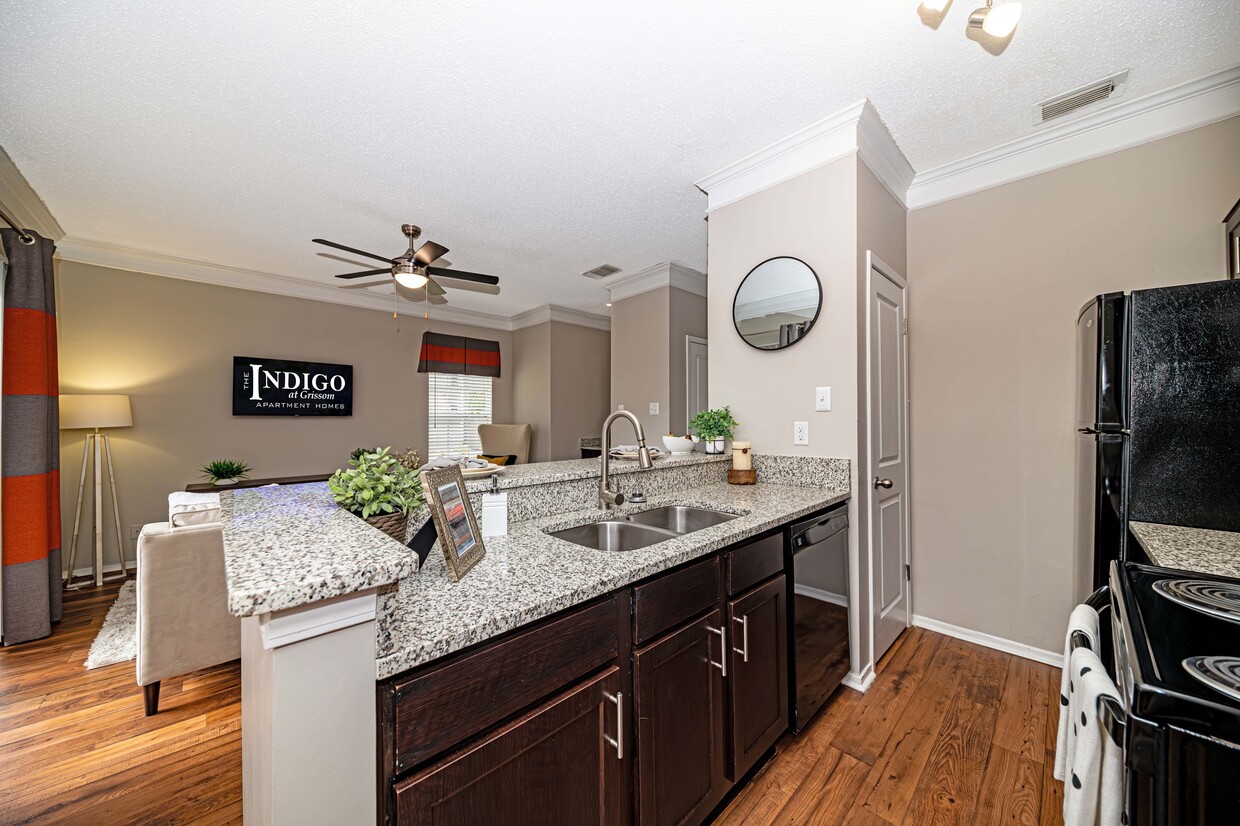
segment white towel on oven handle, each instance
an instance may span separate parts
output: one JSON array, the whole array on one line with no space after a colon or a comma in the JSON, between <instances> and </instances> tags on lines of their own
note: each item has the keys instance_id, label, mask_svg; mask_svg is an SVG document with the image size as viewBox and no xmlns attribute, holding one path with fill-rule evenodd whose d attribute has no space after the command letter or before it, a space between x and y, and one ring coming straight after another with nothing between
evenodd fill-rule
<instances>
[{"instance_id":1,"label":"white towel on oven handle","mask_svg":"<svg viewBox=\"0 0 1240 826\"><path fill-rule=\"evenodd\" d=\"M1070 664L1069 707L1063 710L1069 719L1064 784L1064 826L1121 826L1123 768L1122 749L1114 743L1103 727L1098 712L1099 697L1108 696L1119 702L1118 691L1101 661L1092 650L1082 647L1072 652Z\"/></svg>"},{"instance_id":2,"label":"white towel on oven handle","mask_svg":"<svg viewBox=\"0 0 1240 826\"><path fill-rule=\"evenodd\" d=\"M1082 604L1075 607L1070 616L1064 644L1064 652L1059 699L1060 714L1055 753L1054 778L1065 781L1067 764L1071 749L1069 738L1071 730L1069 708L1071 689L1071 674L1072 634L1078 631L1085 635L1094 651L1098 649L1100 620L1098 612L1088 605Z\"/></svg>"}]
</instances>

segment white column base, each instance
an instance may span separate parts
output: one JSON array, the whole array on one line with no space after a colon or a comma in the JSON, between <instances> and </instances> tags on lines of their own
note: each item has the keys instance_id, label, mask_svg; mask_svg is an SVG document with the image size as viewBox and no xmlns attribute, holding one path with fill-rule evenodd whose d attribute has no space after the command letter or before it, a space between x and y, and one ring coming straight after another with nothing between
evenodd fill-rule
<instances>
[{"instance_id":1,"label":"white column base","mask_svg":"<svg viewBox=\"0 0 1240 826\"><path fill-rule=\"evenodd\" d=\"M246 826L375 823L377 814L375 635L376 590L369 590L299 608L242 619L242 715L243 809Z\"/></svg>"}]
</instances>

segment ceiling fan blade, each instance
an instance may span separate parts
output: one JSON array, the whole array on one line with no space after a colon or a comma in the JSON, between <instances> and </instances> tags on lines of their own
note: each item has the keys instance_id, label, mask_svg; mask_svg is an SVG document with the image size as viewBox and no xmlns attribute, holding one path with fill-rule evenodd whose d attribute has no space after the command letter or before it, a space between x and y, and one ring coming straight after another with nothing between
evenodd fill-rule
<instances>
[{"instance_id":1,"label":"ceiling fan blade","mask_svg":"<svg viewBox=\"0 0 1240 826\"><path fill-rule=\"evenodd\" d=\"M448 285L449 289L489 295L499 295L502 288L498 285L483 284L462 280L464 281L452 282Z\"/></svg>"},{"instance_id":2,"label":"ceiling fan blade","mask_svg":"<svg viewBox=\"0 0 1240 826\"><path fill-rule=\"evenodd\" d=\"M355 254L390 263L391 259L383 256L363 251L340 244L322 239L312 239L312 242L322 244Z\"/></svg>"},{"instance_id":3,"label":"ceiling fan blade","mask_svg":"<svg viewBox=\"0 0 1240 826\"><path fill-rule=\"evenodd\" d=\"M444 288L438 283L432 279L428 279L426 287L432 297L444 295L446 292Z\"/></svg>"},{"instance_id":4,"label":"ceiling fan blade","mask_svg":"<svg viewBox=\"0 0 1240 826\"><path fill-rule=\"evenodd\" d=\"M352 267L356 266L361 267L370 266L367 262L358 260L356 256L347 257L343 255L338 255L326 252L320 252L315 255L325 259L333 260Z\"/></svg>"},{"instance_id":5,"label":"ceiling fan blade","mask_svg":"<svg viewBox=\"0 0 1240 826\"><path fill-rule=\"evenodd\" d=\"M342 279L350 279L375 275L384 274L391 274L391 268L386 268L382 269L377 269L339 275L333 276Z\"/></svg>"},{"instance_id":6,"label":"ceiling fan blade","mask_svg":"<svg viewBox=\"0 0 1240 826\"><path fill-rule=\"evenodd\" d=\"M495 276L447 269L435 266L427 266L427 272L432 275L463 281L469 281L481 284L487 284L494 285L499 283L499 278Z\"/></svg>"},{"instance_id":7,"label":"ceiling fan blade","mask_svg":"<svg viewBox=\"0 0 1240 826\"><path fill-rule=\"evenodd\" d=\"M427 241L418 249L414 256L417 263L424 265L430 264L447 252L449 249L432 241Z\"/></svg>"},{"instance_id":8,"label":"ceiling fan blade","mask_svg":"<svg viewBox=\"0 0 1240 826\"><path fill-rule=\"evenodd\" d=\"M337 285L337 288L349 290L366 289L375 286L394 283L391 278L380 281L375 281L360 283L351 283L343 285Z\"/></svg>"}]
</instances>

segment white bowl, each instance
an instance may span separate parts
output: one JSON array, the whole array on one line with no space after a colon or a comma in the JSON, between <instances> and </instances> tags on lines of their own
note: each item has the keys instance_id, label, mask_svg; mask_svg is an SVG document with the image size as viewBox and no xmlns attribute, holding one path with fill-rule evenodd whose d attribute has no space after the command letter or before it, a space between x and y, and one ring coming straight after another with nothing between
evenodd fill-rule
<instances>
[{"instance_id":1,"label":"white bowl","mask_svg":"<svg viewBox=\"0 0 1240 826\"><path fill-rule=\"evenodd\" d=\"M669 452L674 455L686 455L692 453L694 449L695 441L689 437L678 437L666 435L662 437L663 443Z\"/></svg>"}]
</instances>

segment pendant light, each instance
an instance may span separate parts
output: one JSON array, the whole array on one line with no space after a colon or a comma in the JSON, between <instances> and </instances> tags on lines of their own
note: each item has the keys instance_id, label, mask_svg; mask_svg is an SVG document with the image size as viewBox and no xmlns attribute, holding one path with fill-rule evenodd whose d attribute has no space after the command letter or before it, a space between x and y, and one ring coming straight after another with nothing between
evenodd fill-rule
<instances>
[{"instance_id":1,"label":"pendant light","mask_svg":"<svg viewBox=\"0 0 1240 826\"><path fill-rule=\"evenodd\" d=\"M986 6L975 10L970 16L968 24L971 28L980 28L987 34L997 38L1006 38L1012 34L1021 16L1022 6L1020 2L1005 2L995 6L992 0L987 0Z\"/></svg>"}]
</instances>

